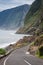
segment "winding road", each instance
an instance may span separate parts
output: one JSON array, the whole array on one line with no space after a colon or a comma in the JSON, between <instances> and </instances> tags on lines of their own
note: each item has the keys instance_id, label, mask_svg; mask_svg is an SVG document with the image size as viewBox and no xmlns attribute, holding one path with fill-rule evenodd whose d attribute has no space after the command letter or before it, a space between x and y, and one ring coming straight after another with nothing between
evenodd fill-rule
<instances>
[{"instance_id":1,"label":"winding road","mask_svg":"<svg viewBox=\"0 0 43 65\"><path fill-rule=\"evenodd\" d=\"M8 56L1 59L0 60L0 65L43 65L43 60L31 55L27 52L28 46L22 48L18 49L17 49L14 51Z\"/></svg>"}]
</instances>

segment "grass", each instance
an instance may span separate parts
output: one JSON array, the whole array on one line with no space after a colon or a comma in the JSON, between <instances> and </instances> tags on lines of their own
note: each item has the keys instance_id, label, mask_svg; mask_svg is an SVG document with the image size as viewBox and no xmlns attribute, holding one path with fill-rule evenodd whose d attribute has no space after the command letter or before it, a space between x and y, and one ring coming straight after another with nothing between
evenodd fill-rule
<instances>
[{"instance_id":1,"label":"grass","mask_svg":"<svg viewBox=\"0 0 43 65\"><path fill-rule=\"evenodd\" d=\"M39 58L43 59L43 56L40 56L36 54L35 56L37 56Z\"/></svg>"},{"instance_id":2,"label":"grass","mask_svg":"<svg viewBox=\"0 0 43 65\"><path fill-rule=\"evenodd\" d=\"M34 45L34 41L29 45L32 46Z\"/></svg>"},{"instance_id":3,"label":"grass","mask_svg":"<svg viewBox=\"0 0 43 65\"><path fill-rule=\"evenodd\" d=\"M40 56L38 57L43 59L43 56Z\"/></svg>"},{"instance_id":4,"label":"grass","mask_svg":"<svg viewBox=\"0 0 43 65\"><path fill-rule=\"evenodd\" d=\"M6 50L1 48L0 49L0 55L5 55L6 54Z\"/></svg>"},{"instance_id":5,"label":"grass","mask_svg":"<svg viewBox=\"0 0 43 65\"><path fill-rule=\"evenodd\" d=\"M34 16L33 14L30 18L27 19L27 17L25 23L24 21L24 25L25 27L24 32L28 32L28 30L32 27L33 27L40 17L40 11L38 10L35 14L34 12Z\"/></svg>"},{"instance_id":6,"label":"grass","mask_svg":"<svg viewBox=\"0 0 43 65\"><path fill-rule=\"evenodd\" d=\"M40 58L43 58L43 34L42 34L38 36L37 36L34 41L30 44L30 48L31 50L29 51L32 51L32 47L34 52L34 50L36 51L36 52L35 55ZM35 47L37 49L35 50Z\"/></svg>"},{"instance_id":7,"label":"grass","mask_svg":"<svg viewBox=\"0 0 43 65\"><path fill-rule=\"evenodd\" d=\"M37 57L42 58L43 58L43 46L40 46L37 51L36 54Z\"/></svg>"}]
</instances>

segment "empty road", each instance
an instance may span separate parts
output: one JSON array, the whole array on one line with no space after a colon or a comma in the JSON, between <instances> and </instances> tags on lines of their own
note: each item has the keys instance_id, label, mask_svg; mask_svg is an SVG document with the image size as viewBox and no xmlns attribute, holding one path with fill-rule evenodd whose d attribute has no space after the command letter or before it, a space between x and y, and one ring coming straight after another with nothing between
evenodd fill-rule
<instances>
[{"instance_id":1,"label":"empty road","mask_svg":"<svg viewBox=\"0 0 43 65\"><path fill-rule=\"evenodd\" d=\"M0 65L43 65L43 60L35 57L31 55L27 52L28 46L24 47L19 49L17 49L10 54L9 56L4 58L0 60Z\"/></svg>"}]
</instances>

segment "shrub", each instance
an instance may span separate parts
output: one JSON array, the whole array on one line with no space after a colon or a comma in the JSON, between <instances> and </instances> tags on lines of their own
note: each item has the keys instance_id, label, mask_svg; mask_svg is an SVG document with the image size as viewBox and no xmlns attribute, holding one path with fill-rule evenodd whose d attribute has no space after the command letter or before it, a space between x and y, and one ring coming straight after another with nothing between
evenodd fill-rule
<instances>
[{"instance_id":1,"label":"shrub","mask_svg":"<svg viewBox=\"0 0 43 65\"><path fill-rule=\"evenodd\" d=\"M43 47L42 45L39 49L39 56L43 56Z\"/></svg>"},{"instance_id":2,"label":"shrub","mask_svg":"<svg viewBox=\"0 0 43 65\"><path fill-rule=\"evenodd\" d=\"M0 55L5 55L6 54L6 50L1 48L0 49Z\"/></svg>"}]
</instances>

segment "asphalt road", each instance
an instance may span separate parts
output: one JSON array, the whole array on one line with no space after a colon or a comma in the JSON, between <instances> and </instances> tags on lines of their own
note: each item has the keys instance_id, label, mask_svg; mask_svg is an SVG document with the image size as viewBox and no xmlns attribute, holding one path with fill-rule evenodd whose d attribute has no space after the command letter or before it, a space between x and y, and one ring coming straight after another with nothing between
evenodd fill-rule
<instances>
[{"instance_id":1,"label":"asphalt road","mask_svg":"<svg viewBox=\"0 0 43 65\"><path fill-rule=\"evenodd\" d=\"M33 56L28 53L27 52L28 47L22 47L24 48L17 49L10 54L9 56L4 58L0 60L0 65L43 65L43 60L35 57L36 56Z\"/></svg>"}]
</instances>

